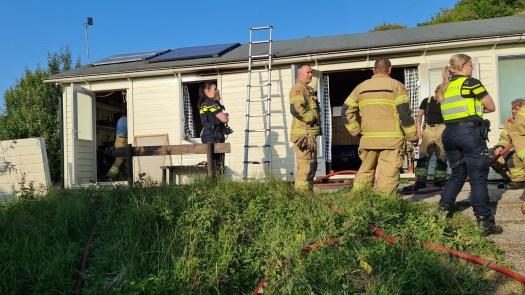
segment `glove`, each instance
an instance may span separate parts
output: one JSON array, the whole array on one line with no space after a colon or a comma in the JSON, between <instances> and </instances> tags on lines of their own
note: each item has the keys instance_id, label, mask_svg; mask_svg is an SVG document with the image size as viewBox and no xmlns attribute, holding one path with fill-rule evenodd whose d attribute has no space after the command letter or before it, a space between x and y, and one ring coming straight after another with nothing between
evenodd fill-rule
<instances>
[{"instance_id":1,"label":"glove","mask_svg":"<svg viewBox=\"0 0 525 295\"><path fill-rule=\"evenodd\" d=\"M307 146L308 150L313 151L317 150L316 149L316 140L314 135L308 135L307 138Z\"/></svg>"},{"instance_id":2,"label":"glove","mask_svg":"<svg viewBox=\"0 0 525 295\"><path fill-rule=\"evenodd\" d=\"M299 137L292 142L299 148L299 150L304 151L302 150L306 149L306 136L301 136Z\"/></svg>"}]
</instances>

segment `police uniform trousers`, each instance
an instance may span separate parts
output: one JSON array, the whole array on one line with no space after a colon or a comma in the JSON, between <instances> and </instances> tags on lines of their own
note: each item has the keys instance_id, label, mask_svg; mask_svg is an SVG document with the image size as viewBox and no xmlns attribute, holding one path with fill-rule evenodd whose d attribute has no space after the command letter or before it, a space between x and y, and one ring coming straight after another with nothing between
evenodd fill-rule
<instances>
[{"instance_id":1,"label":"police uniform trousers","mask_svg":"<svg viewBox=\"0 0 525 295\"><path fill-rule=\"evenodd\" d=\"M419 147L419 157L415 171L417 182L426 183L428 174L428 168L432 155L436 154L436 164L434 178L434 183L437 184L446 180L447 172L447 166L446 162L447 160L445 150L442 141L442 134L445 128L445 124L441 124L429 125L427 124L424 131L422 141Z\"/></svg>"},{"instance_id":2,"label":"police uniform trousers","mask_svg":"<svg viewBox=\"0 0 525 295\"><path fill-rule=\"evenodd\" d=\"M316 149L312 150L306 149L302 151L294 144L294 148L296 156L296 166L295 185L295 189L301 191L313 191L313 182L317 168L317 153Z\"/></svg>"},{"instance_id":3,"label":"police uniform trousers","mask_svg":"<svg viewBox=\"0 0 525 295\"><path fill-rule=\"evenodd\" d=\"M107 176L112 178L116 178L119 172L120 167L124 162L124 167L127 168L127 162L125 157L116 157L114 162L112 166L109 170L107 174ZM127 139L128 138L117 135L115 140L114 145L115 148L119 148L126 147L127 145Z\"/></svg>"},{"instance_id":4,"label":"police uniform trousers","mask_svg":"<svg viewBox=\"0 0 525 295\"><path fill-rule=\"evenodd\" d=\"M491 216L491 210L489 206L489 200L487 182L487 178L489 170L489 157L486 143L481 137L474 122L469 126L464 123L447 125L443 133L442 138L448 161L452 170L452 174L445 186L441 194L440 205L451 206L454 204L459 193L463 188L465 181L468 175L471 188L471 203L475 217L487 216Z\"/></svg>"},{"instance_id":5,"label":"police uniform trousers","mask_svg":"<svg viewBox=\"0 0 525 295\"><path fill-rule=\"evenodd\" d=\"M374 179L376 170L377 168L378 174L377 178L375 181L375 190L387 194L393 194L396 190L399 184L400 174L404 161L404 150L402 146L396 149L359 149L359 156L362 161L362 163L356 175L354 182L354 188L358 189L366 186L370 187L374 187Z\"/></svg>"}]
</instances>

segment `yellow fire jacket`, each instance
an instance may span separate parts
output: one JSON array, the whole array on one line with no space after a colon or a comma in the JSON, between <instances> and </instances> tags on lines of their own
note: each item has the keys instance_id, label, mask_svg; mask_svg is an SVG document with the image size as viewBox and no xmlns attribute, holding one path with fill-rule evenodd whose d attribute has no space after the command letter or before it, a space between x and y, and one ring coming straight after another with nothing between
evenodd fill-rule
<instances>
[{"instance_id":1,"label":"yellow fire jacket","mask_svg":"<svg viewBox=\"0 0 525 295\"><path fill-rule=\"evenodd\" d=\"M501 132L499 138L498 142L495 146L495 148L500 147L505 148L509 145L510 145L512 141L511 140L509 133L510 133L510 130L513 124L513 119L511 118L507 118L509 119L505 122L504 127Z\"/></svg>"},{"instance_id":2,"label":"yellow fire jacket","mask_svg":"<svg viewBox=\"0 0 525 295\"><path fill-rule=\"evenodd\" d=\"M291 89L289 95L290 107L290 111L293 117L291 129L291 140L293 141L301 136L310 135L314 135L316 136L320 134L320 130L321 119L318 100L313 89L313 88L302 82L298 81Z\"/></svg>"},{"instance_id":3,"label":"yellow fire jacket","mask_svg":"<svg viewBox=\"0 0 525 295\"><path fill-rule=\"evenodd\" d=\"M404 85L398 81L385 74L375 74L372 78L365 81L358 85L351 93L345 101L342 108L342 116L346 129L354 136L362 136L360 142L360 147L367 149L390 149L401 148L404 144L406 140L411 141L415 141L418 139L412 110L411 109Z\"/></svg>"},{"instance_id":4,"label":"yellow fire jacket","mask_svg":"<svg viewBox=\"0 0 525 295\"><path fill-rule=\"evenodd\" d=\"M511 139L512 143L517 154L519 159L523 161L525 154L525 108L522 108L516 115L512 126L509 131L509 135Z\"/></svg>"}]
</instances>

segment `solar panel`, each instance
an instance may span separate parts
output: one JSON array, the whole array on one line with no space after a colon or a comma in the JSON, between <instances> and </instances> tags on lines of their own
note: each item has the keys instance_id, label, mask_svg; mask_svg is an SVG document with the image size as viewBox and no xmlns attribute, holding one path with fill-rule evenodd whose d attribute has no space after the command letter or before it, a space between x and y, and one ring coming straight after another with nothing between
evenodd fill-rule
<instances>
[{"instance_id":1,"label":"solar panel","mask_svg":"<svg viewBox=\"0 0 525 295\"><path fill-rule=\"evenodd\" d=\"M107 64L120 63L136 61L142 60L154 57L167 52L170 50L160 50L156 51L151 51L134 53L120 54L111 56L103 59L92 64L95 65L102 65Z\"/></svg>"},{"instance_id":2,"label":"solar panel","mask_svg":"<svg viewBox=\"0 0 525 295\"><path fill-rule=\"evenodd\" d=\"M216 57L220 56L229 51L239 46L239 43L228 43L224 44L201 46L179 48L149 59L151 62L168 61L175 60L190 59L208 57Z\"/></svg>"}]
</instances>

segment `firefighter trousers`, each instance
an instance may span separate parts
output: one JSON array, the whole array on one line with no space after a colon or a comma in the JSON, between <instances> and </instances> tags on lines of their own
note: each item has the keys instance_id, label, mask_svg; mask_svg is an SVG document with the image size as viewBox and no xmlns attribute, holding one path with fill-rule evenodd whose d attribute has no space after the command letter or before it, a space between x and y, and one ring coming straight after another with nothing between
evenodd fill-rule
<instances>
[{"instance_id":1,"label":"firefighter trousers","mask_svg":"<svg viewBox=\"0 0 525 295\"><path fill-rule=\"evenodd\" d=\"M127 167L127 162L125 157L117 157L109 170L107 174L107 177L113 178L117 178L119 171L121 165L124 164L124 167ZM127 139L128 138L117 135L115 140L114 145L115 148L119 148L126 147L127 145Z\"/></svg>"},{"instance_id":2,"label":"firefighter trousers","mask_svg":"<svg viewBox=\"0 0 525 295\"><path fill-rule=\"evenodd\" d=\"M354 183L354 188L359 189L365 187L374 187L376 191L387 194L393 194L396 190L399 184L401 168L403 167L404 159L404 149L400 147L396 149L359 149L359 156L362 161L362 163L356 175ZM374 179L376 170L378 171L377 179Z\"/></svg>"},{"instance_id":3,"label":"firefighter trousers","mask_svg":"<svg viewBox=\"0 0 525 295\"><path fill-rule=\"evenodd\" d=\"M428 174L428 169L432 155L435 154L436 158L436 165L434 175L434 184L440 184L446 180L447 172L446 155L442 141L442 134L445 128L445 124L436 124L434 125L427 125L424 130L423 137L419 150L419 157L415 171L416 177L416 181L420 183L426 183Z\"/></svg>"},{"instance_id":4,"label":"firefighter trousers","mask_svg":"<svg viewBox=\"0 0 525 295\"><path fill-rule=\"evenodd\" d=\"M316 149L311 150L307 149L301 150L298 146L294 144L294 148L296 156L296 168L295 189L301 191L313 191L313 182L317 168L317 154Z\"/></svg>"}]
</instances>

